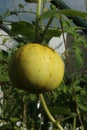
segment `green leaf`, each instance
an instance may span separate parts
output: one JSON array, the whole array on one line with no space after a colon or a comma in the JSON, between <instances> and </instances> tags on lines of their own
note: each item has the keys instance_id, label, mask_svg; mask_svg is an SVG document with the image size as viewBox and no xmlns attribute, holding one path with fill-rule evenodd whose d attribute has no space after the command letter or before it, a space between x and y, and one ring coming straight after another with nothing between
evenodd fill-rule
<instances>
[{"instance_id":1,"label":"green leaf","mask_svg":"<svg viewBox=\"0 0 87 130\"><path fill-rule=\"evenodd\" d=\"M57 106L53 106L49 107L50 112L55 115L56 114L69 115L71 115L71 112L69 108Z\"/></svg>"},{"instance_id":2,"label":"green leaf","mask_svg":"<svg viewBox=\"0 0 87 130\"><path fill-rule=\"evenodd\" d=\"M74 88L75 92L77 92L81 91L82 88L79 86L75 86Z\"/></svg>"},{"instance_id":3,"label":"green leaf","mask_svg":"<svg viewBox=\"0 0 87 130\"><path fill-rule=\"evenodd\" d=\"M53 37L59 37L61 35L61 31L56 28L48 28L48 29L44 37L45 40L49 41L49 39L51 39ZM42 31L42 33L43 33L43 32Z\"/></svg>"},{"instance_id":4,"label":"green leaf","mask_svg":"<svg viewBox=\"0 0 87 130\"><path fill-rule=\"evenodd\" d=\"M4 126L0 126L0 130L7 130L7 125L2 125Z\"/></svg>"},{"instance_id":5,"label":"green leaf","mask_svg":"<svg viewBox=\"0 0 87 130\"><path fill-rule=\"evenodd\" d=\"M67 16L73 17L77 17L86 18L87 20L87 13L83 12L70 9L65 9L63 10L59 10L59 13Z\"/></svg>"},{"instance_id":6,"label":"green leaf","mask_svg":"<svg viewBox=\"0 0 87 130\"><path fill-rule=\"evenodd\" d=\"M23 35L21 36L28 40L31 41L34 39L35 28L34 27L31 23L23 21L19 21L21 22L12 22L11 27L12 25L11 33L15 35Z\"/></svg>"},{"instance_id":7,"label":"green leaf","mask_svg":"<svg viewBox=\"0 0 87 130\"><path fill-rule=\"evenodd\" d=\"M16 122L20 119L16 117L13 117L9 119L13 122Z\"/></svg>"},{"instance_id":8,"label":"green leaf","mask_svg":"<svg viewBox=\"0 0 87 130\"><path fill-rule=\"evenodd\" d=\"M53 28L49 28L46 33L47 38L48 36L53 37L54 36L55 37L59 37L61 35L61 31L56 28L52 29Z\"/></svg>"},{"instance_id":9,"label":"green leaf","mask_svg":"<svg viewBox=\"0 0 87 130\"><path fill-rule=\"evenodd\" d=\"M8 74L8 54L3 51L0 51L0 81L9 81Z\"/></svg>"},{"instance_id":10,"label":"green leaf","mask_svg":"<svg viewBox=\"0 0 87 130\"><path fill-rule=\"evenodd\" d=\"M77 95L76 100L77 98L77 103L80 109L84 111L87 111L87 95Z\"/></svg>"},{"instance_id":11,"label":"green leaf","mask_svg":"<svg viewBox=\"0 0 87 130\"><path fill-rule=\"evenodd\" d=\"M3 15L4 18L8 17L10 14L10 10L8 9Z\"/></svg>"},{"instance_id":12,"label":"green leaf","mask_svg":"<svg viewBox=\"0 0 87 130\"><path fill-rule=\"evenodd\" d=\"M87 13L83 12L70 9L62 9L64 10L60 9L62 10L50 10L43 13L40 18L43 19L44 19L57 16L60 14L61 14L72 17L79 17L87 19Z\"/></svg>"},{"instance_id":13,"label":"green leaf","mask_svg":"<svg viewBox=\"0 0 87 130\"><path fill-rule=\"evenodd\" d=\"M20 11L20 9L23 10L24 9L24 5L22 4L18 4L19 8Z\"/></svg>"},{"instance_id":14,"label":"green leaf","mask_svg":"<svg viewBox=\"0 0 87 130\"><path fill-rule=\"evenodd\" d=\"M50 18L54 16L58 15L58 11L56 10L50 10L45 12L39 17L42 19Z\"/></svg>"},{"instance_id":15,"label":"green leaf","mask_svg":"<svg viewBox=\"0 0 87 130\"><path fill-rule=\"evenodd\" d=\"M82 28L83 27L73 26L73 21L70 19L68 19L63 22L64 31L74 36L76 35L77 37L78 33L77 35L77 30L81 30Z\"/></svg>"},{"instance_id":16,"label":"green leaf","mask_svg":"<svg viewBox=\"0 0 87 130\"><path fill-rule=\"evenodd\" d=\"M83 61L83 56L82 52L79 47L75 46L77 47L74 46L74 51L77 62L77 66L79 67L83 67L82 66L84 62Z\"/></svg>"}]
</instances>

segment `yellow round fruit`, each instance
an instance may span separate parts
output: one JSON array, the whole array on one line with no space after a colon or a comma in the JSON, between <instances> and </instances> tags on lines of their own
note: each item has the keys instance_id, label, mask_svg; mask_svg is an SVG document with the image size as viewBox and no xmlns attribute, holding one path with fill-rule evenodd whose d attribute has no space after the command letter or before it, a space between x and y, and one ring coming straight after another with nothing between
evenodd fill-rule
<instances>
[{"instance_id":1,"label":"yellow round fruit","mask_svg":"<svg viewBox=\"0 0 87 130\"><path fill-rule=\"evenodd\" d=\"M62 82L64 73L64 64L60 56L52 49L48 47L35 43L30 43L28 44L27 44L18 49L12 57L9 63L8 70L9 76L14 86L20 89L27 90L32 93L42 93L48 91L50 91L58 87L61 82Z\"/></svg>"}]
</instances>

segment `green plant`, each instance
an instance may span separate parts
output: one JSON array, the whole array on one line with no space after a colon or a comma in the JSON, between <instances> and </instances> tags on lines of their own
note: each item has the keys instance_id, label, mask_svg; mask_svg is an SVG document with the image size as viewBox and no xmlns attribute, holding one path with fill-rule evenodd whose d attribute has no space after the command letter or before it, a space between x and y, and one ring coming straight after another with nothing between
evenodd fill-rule
<instances>
[{"instance_id":1,"label":"green plant","mask_svg":"<svg viewBox=\"0 0 87 130\"><path fill-rule=\"evenodd\" d=\"M70 130L75 130L77 126L81 125L82 129L86 129L87 125L87 117L86 119L87 113L87 95L86 97L87 89L86 90L87 82L87 72L85 69L83 74L83 70L84 64L83 55L81 47L85 48L87 47L87 43L77 32L78 29L82 29L80 27L74 26L72 25L72 21L67 20L63 17L66 16L78 16L85 19L87 18L87 13L83 13L78 11L72 10L56 10L54 6L51 7L49 11L43 12L44 8L45 1L42 3L41 14L39 8L40 10L41 1L38 2L37 14L32 12L27 11L27 13L33 13L36 17L36 21L31 23L29 22L22 21L16 22L12 22L11 25L11 37L18 39L24 43L25 44L28 42L36 42L46 44L52 36L60 36L60 34L66 32L72 36L74 40L72 47L73 48L69 50L69 46L65 43L66 49L64 56L67 58L64 59L65 63L65 73L64 80L60 86L55 90L51 92L44 94L48 106L48 110L45 103L43 104L46 111L50 110L50 111L54 117L50 117L50 118L54 123L53 127L56 129L56 125L61 129L62 129L59 123L59 121L62 125L63 128L66 123L70 124ZM1 87L4 93L4 103L2 107L3 109L3 115L1 120L5 122L7 122L7 126L3 124L2 128L7 127L16 129L19 128L16 124L17 121L21 120L22 124L26 124L27 129L32 127L35 130L40 128L40 123L38 117L38 112L40 112L44 113L43 108L41 105L41 110L37 110L37 105L36 105L39 98L37 95L28 94L28 92L13 88L11 83L9 80L6 67L7 69L8 62L9 56L7 53L3 53L1 50L0 55L0 70L0 77ZM3 13L2 21L4 22L6 17L10 16L11 15L16 15L21 12L23 12L23 10L11 11L10 13L9 9L4 15ZM49 28L52 22L55 17L60 21L61 29L58 29L58 26L56 25L55 24L53 28ZM77 63L73 65L78 69L72 71L72 66L75 62L71 62L72 58L73 56L76 62ZM48 22L46 26L44 26L43 21L44 19L48 19ZM49 120L46 115L45 117L44 115L44 122L48 121ZM44 100L41 94L40 96L41 100ZM56 121L56 120L59 120L58 125ZM17 37L20 33L21 37ZM23 6L19 6L21 7L24 8L24 4ZM49 129L46 127L45 125L45 129ZM81 67L82 71L80 73Z\"/></svg>"}]
</instances>

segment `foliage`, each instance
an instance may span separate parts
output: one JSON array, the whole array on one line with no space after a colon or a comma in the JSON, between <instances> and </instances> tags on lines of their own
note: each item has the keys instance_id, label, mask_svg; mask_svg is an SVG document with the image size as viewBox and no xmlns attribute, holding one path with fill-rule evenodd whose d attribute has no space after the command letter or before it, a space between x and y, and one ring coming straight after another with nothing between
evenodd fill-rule
<instances>
[{"instance_id":1,"label":"foliage","mask_svg":"<svg viewBox=\"0 0 87 130\"><path fill-rule=\"evenodd\" d=\"M87 83L87 72L85 68L83 72L84 65L85 67L85 62L83 58L85 54L83 54L83 49L87 47L87 41L77 33L77 29L78 30L83 28L75 26L72 24L72 20L68 20L64 17L73 15L74 17L78 16L82 18L87 19L87 13L83 13L78 11L67 9L69 10L57 10L54 8L50 8L50 10L43 12L37 20L33 22L27 21L29 22L23 21L11 22L11 37L16 38L14 37L19 38L20 35L21 37L22 42L20 42L18 46L19 48L21 43L25 44L28 42L37 42L45 44L47 44L51 37L55 36L59 37L62 33L66 32L72 36L73 38L73 44L70 50L67 44L66 49L65 56L66 58L64 59L65 65L65 73L64 80L60 86L59 88L54 91L44 94L50 111L55 117L57 119L61 122L63 126L67 123L71 124L70 125L70 130L75 130L76 126L84 125L84 129L86 129L87 125L87 87L86 89ZM42 108L42 105L38 110L37 107L37 103L39 99L38 95L33 95L26 91L19 90L13 87L9 79L8 74L8 63L10 56L9 54L3 51L0 51L0 82L1 88L4 92L4 96L3 100L4 102L1 106L3 111L2 112L2 117L0 118L0 122L3 121L4 126L0 126L0 129L11 129L16 130L20 128L15 124L19 121L21 121L21 125L22 127L25 123L28 130L28 128L30 129L35 127L35 130L43 129L44 128L41 128L40 120L37 115L41 112L44 117L44 120L45 124L49 121L44 112ZM25 13L24 9L25 5L20 4L19 6L19 10L11 11L7 10L0 18L1 23L5 22L6 18L12 15L17 15L17 17L19 13L24 12ZM61 23L63 24L63 30L56 25L55 24L53 28L50 28L50 26L55 17L59 20L61 25L60 16L61 14L61 19L65 22ZM44 27L43 19L48 19L47 25L45 26ZM34 12L28 12L26 13L30 13L36 15L36 13ZM45 130L49 126L43 125L43 127L46 127ZM73 63L75 68L73 70ZM45 6L42 6L42 10L44 10L43 7ZM43 5L45 5L45 2L43 2ZM66 52L68 52L68 55L66 55ZM72 56L74 60L72 62ZM37 31L37 35L35 34ZM54 129L56 129L55 127L54 125Z\"/></svg>"},{"instance_id":2,"label":"foliage","mask_svg":"<svg viewBox=\"0 0 87 130\"><path fill-rule=\"evenodd\" d=\"M57 15L62 14L66 16L70 16L74 17L72 16L76 17L76 16L87 19L87 13L80 12L75 10L67 9L62 9L64 10L60 9L62 10L50 10L46 12L44 12L41 16L42 19L47 18L49 18L53 16L59 16Z\"/></svg>"},{"instance_id":3,"label":"foliage","mask_svg":"<svg viewBox=\"0 0 87 130\"><path fill-rule=\"evenodd\" d=\"M12 25L11 33L15 35L18 35L19 34L23 36L23 39L30 40L28 41L32 41L32 39L34 39L35 28L31 23L23 21L19 21L21 22L12 22L11 27Z\"/></svg>"}]
</instances>

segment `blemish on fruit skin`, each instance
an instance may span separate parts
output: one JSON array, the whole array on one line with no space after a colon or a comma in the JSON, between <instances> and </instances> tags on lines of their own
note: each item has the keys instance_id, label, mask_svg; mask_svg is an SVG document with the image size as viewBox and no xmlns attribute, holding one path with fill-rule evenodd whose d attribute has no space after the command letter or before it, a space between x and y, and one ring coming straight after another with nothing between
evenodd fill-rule
<instances>
[{"instance_id":1,"label":"blemish on fruit skin","mask_svg":"<svg viewBox=\"0 0 87 130\"><path fill-rule=\"evenodd\" d=\"M42 70L37 71L40 72Z\"/></svg>"}]
</instances>

